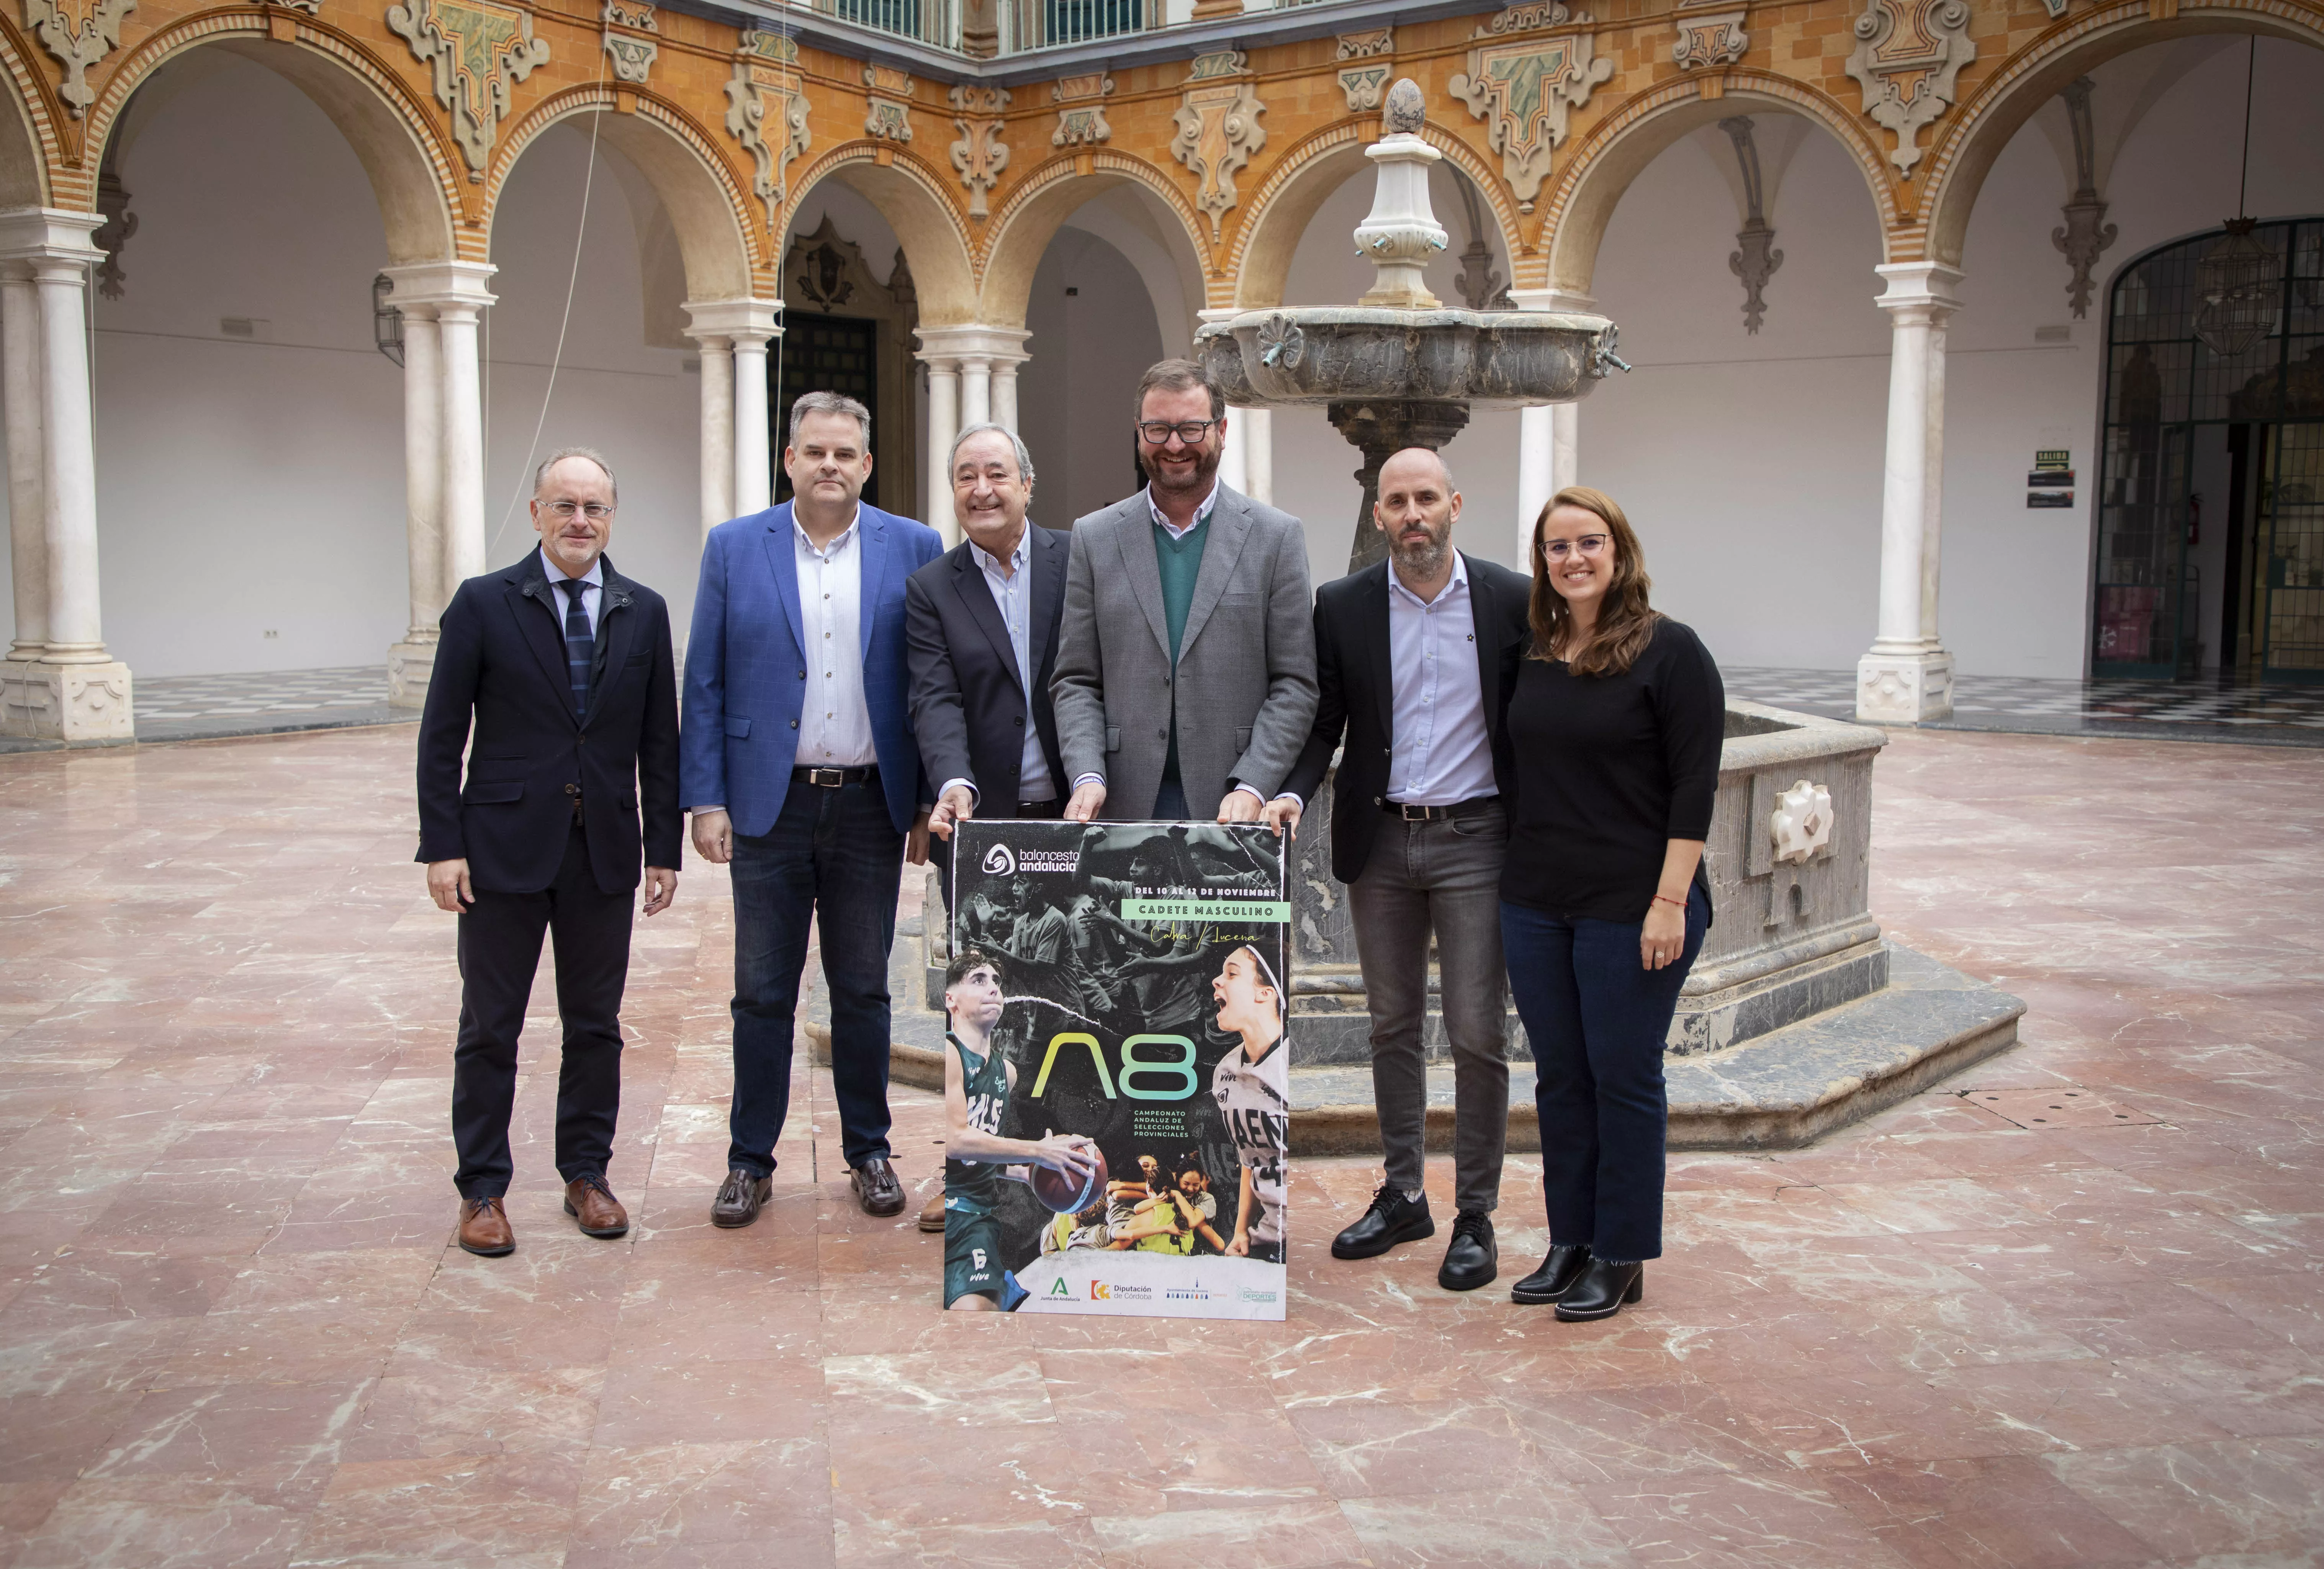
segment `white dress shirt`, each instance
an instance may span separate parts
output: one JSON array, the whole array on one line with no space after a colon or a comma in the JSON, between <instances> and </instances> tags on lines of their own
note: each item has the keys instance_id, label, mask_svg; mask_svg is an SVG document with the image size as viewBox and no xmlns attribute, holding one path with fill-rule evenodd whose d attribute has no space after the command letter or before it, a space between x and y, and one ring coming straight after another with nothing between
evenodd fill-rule
<instances>
[{"instance_id":1,"label":"white dress shirt","mask_svg":"<svg viewBox=\"0 0 2324 1569\"><path fill-rule=\"evenodd\" d=\"M1028 518L1022 528L1018 543L1006 564L971 541L968 547L1008 630L1021 689L1026 694L1025 729L1017 801L1007 803L1012 812L1018 802L1051 800L1056 795L1035 723L1031 699L1034 685L1029 632L1033 595L1029 570L1032 525ZM974 798L982 795L966 779L947 780L937 792L939 796L957 785L968 788Z\"/></svg>"},{"instance_id":2,"label":"white dress shirt","mask_svg":"<svg viewBox=\"0 0 2324 1569\"><path fill-rule=\"evenodd\" d=\"M552 589L551 601L561 630L564 626L570 597L563 586L571 580L561 567L558 566L543 547L540 553L546 578ZM599 621L604 595L602 591L603 575L601 557L594 560L581 580L591 585L595 592L586 591L582 594L585 613L594 639Z\"/></svg>"},{"instance_id":3,"label":"white dress shirt","mask_svg":"<svg viewBox=\"0 0 2324 1569\"><path fill-rule=\"evenodd\" d=\"M1447 806L1497 792L1489 727L1484 714L1472 605L1463 558L1453 551L1452 577L1432 600L1423 600L1404 583L1391 561L1388 568L1388 626L1392 696L1392 752L1387 792L1388 800L1418 806Z\"/></svg>"},{"instance_id":4,"label":"white dress shirt","mask_svg":"<svg viewBox=\"0 0 2324 1569\"><path fill-rule=\"evenodd\" d=\"M876 763L877 754L864 695L861 638L862 558L859 508L845 531L819 550L794 516L797 575L808 674L795 765L806 767L855 767Z\"/></svg>"}]
</instances>

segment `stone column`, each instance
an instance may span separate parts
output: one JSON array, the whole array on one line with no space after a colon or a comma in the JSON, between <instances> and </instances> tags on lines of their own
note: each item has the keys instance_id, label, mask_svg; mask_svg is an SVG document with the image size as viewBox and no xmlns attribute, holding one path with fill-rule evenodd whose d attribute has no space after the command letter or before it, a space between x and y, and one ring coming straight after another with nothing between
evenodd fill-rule
<instances>
[{"instance_id":1,"label":"stone column","mask_svg":"<svg viewBox=\"0 0 2324 1569\"><path fill-rule=\"evenodd\" d=\"M1960 302L1952 295L1963 274L1932 262L1879 266L1887 290L1876 302L1892 317L1892 352L1884 480L1877 635L1869 651L1859 660L1857 715L1861 721L1904 725L1946 718L1952 713L1952 659L1939 639L1937 604L1941 553L1945 325Z\"/></svg>"},{"instance_id":2,"label":"stone column","mask_svg":"<svg viewBox=\"0 0 2324 1569\"><path fill-rule=\"evenodd\" d=\"M920 345L915 355L927 368L929 393L925 485L926 521L944 533L949 543L960 538L953 510L949 469L952 445L959 431L973 423L994 422L1016 429L1016 370L1028 358L1022 348L1030 333L1023 329L970 323L943 327L921 327L914 329ZM1035 453L1037 471L1041 455Z\"/></svg>"},{"instance_id":3,"label":"stone column","mask_svg":"<svg viewBox=\"0 0 2324 1569\"><path fill-rule=\"evenodd\" d=\"M439 340L443 363L442 598L447 604L460 584L488 570L484 472L483 421L478 332L483 304L469 299L438 304Z\"/></svg>"},{"instance_id":4,"label":"stone column","mask_svg":"<svg viewBox=\"0 0 2324 1569\"><path fill-rule=\"evenodd\" d=\"M1028 356L1014 355L992 356L991 408L991 420L1013 432L1019 430L1018 393L1018 369Z\"/></svg>"},{"instance_id":5,"label":"stone column","mask_svg":"<svg viewBox=\"0 0 2324 1569\"><path fill-rule=\"evenodd\" d=\"M1237 411L1237 416L1243 425L1244 494L1260 503L1272 505L1272 408L1253 407Z\"/></svg>"},{"instance_id":6,"label":"stone column","mask_svg":"<svg viewBox=\"0 0 2324 1569\"><path fill-rule=\"evenodd\" d=\"M5 449L10 476L11 539L14 620L14 641L6 658L19 661L36 661L44 654L48 637L48 595L41 400L42 375L38 293L29 264L13 262L0 271L0 422L5 422Z\"/></svg>"},{"instance_id":7,"label":"stone column","mask_svg":"<svg viewBox=\"0 0 2324 1569\"><path fill-rule=\"evenodd\" d=\"M1578 483L1578 402L1529 407L1520 411L1519 454L1515 561L1519 570L1531 571L1531 541L1541 508L1560 490ZM1557 289L1510 290L1510 299L1521 309L1598 315L1595 298Z\"/></svg>"},{"instance_id":8,"label":"stone column","mask_svg":"<svg viewBox=\"0 0 2324 1569\"><path fill-rule=\"evenodd\" d=\"M30 381L38 411L39 514L45 595L45 641L37 659L0 660L0 729L13 734L83 743L122 742L134 738L131 671L108 653L102 634L88 309L88 271L102 255L90 238L105 220L99 214L28 207L0 213L0 261L31 287L30 336L36 341Z\"/></svg>"},{"instance_id":9,"label":"stone column","mask_svg":"<svg viewBox=\"0 0 2324 1569\"><path fill-rule=\"evenodd\" d=\"M442 500L443 382L438 327L434 306L410 304L400 308L402 318L408 545L410 619L405 638L389 650L389 702L396 707L423 706L444 600Z\"/></svg>"},{"instance_id":10,"label":"stone column","mask_svg":"<svg viewBox=\"0 0 2324 1569\"><path fill-rule=\"evenodd\" d=\"M956 430L974 425L991 422L991 404L992 361L987 355L966 355L960 360L960 412Z\"/></svg>"},{"instance_id":11,"label":"stone column","mask_svg":"<svg viewBox=\"0 0 2324 1569\"><path fill-rule=\"evenodd\" d=\"M780 302L744 298L734 300L686 302L690 334L701 346L701 516L705 531L732 517L757 512L772 504L775 445L770 416L766 344L780 335Z\"/></svg>"},{"instance_id":12,"label":"stone column","mask_svg":"<svg viewBox=\"0 0 2324 1569\"><path fill-rule=\"evenodd\" d=\"M1254 407L1230 406L1227 411L1227 424L1218 467L1218 479L1234 490L1250 496L1250 445L1255 431L1250 420L1253 414L1260 411ZM1198 324L1204 326L1229 321L1244 312L1239 307L1211 307L1196 312Z\"/></svg>"},{"instance_id":13,"label":"stone column","mask_svg":"<svg viewBox=\"0 0 2324 1569\"><path fill-rule=\"evenodd\" d=\"M959 542L960 531L952 504L949 469L951 448L960 428L958 414L959 374L957 359L923 350L917 355L927 367L928 386L924 521L941 531L947 547Z\"/></svg>"}]
</instances>

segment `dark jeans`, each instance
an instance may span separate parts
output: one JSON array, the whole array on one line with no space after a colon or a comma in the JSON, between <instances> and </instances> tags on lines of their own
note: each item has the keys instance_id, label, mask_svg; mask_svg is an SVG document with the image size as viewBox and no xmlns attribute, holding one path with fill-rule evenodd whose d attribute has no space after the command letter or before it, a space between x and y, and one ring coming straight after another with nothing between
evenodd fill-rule
<instances>
[{"instance_id":1,"label":"dark jeans","mask_svg":"<svg viewBox=\"0 0 2324 1569\"><path fill-rule=\"evenodd\" d=\"M1654 972L1642 966L1639 924L1560 918L1504 900L1500 917L1511 990L1535 1057L1545 1207L1553 1243L1588 1243L1599 1257L1625 1263L1660 1257L1666 1121L1663 1052L1678 997L1710 924L1708 900L1698 885L1689 895L1681 961Z\"/></svg>"},{"instance_id":2,"label":"dark jeans","mask_svg":"<svg viewBox=\"0 0 2324 1569\"><path fill-rule=\"evenodd\" d=\"M464 987L453 1074L452 1121L458 1162L455 1186L465 1199L504 1195L513 1174L508 1132L517 1075L519 1040L546 930L552 939L562 1043L555 1140L555 1163L566 1181L605 1174L618 1116L622 1043L619 1017L630 953L634 890L608 894L599 890L590 867L586 837L577 826L571 833L557 877L546 891L526 895L475 890L474 902L457 918L457 956Z\"/></svg>"},{"instance_id":3,"label":"dark jeans","mask_svg":"<svg viewBox=\"0 0 2324 1569\"><path fill-rule=\"evenodd\" d=\"M831 992L833 1077L845 1162L851 1168L890 1153L887 1091L891 1026L888 974L905 837L894 829L877 780L832 789L794 781L771 832L759 838L735 834L730 871L735 910L735 994L733 1001L734 1086L730 1112L729 1165L771 1176L775 1148L787 1117L798 995L812 924L819 937L824 974Z\"/></svg>"},{"instance_id":4,"label":"dark jeans","mask_svg":"<svg viewBox=\"0 0 2324 1569\"><path fill-rule=\"evenodd\" d=\"M1508 1075L1499 886L1508 838L1506 812L1497 805L1467 817L1430 821L1385 820L1348 896L1370 1013L1372 1072L1388 1184L1406 1193L1423 1186L1426 1087L1423 1038L1432 933L1440 959L1442 1011L1453 1060L1455 1103L1454 1171L1457 1208L1489 1213L1497 1207L1506 1142Z\"/></svg>"}]
</instances>

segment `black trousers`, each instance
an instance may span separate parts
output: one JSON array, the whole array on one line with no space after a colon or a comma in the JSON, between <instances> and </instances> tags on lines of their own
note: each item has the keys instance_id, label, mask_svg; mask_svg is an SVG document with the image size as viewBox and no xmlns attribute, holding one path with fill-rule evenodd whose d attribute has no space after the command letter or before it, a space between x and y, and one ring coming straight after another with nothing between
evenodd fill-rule
<instances>
[{"instance_id":1,"label":"black trousers","mask_svg":"<svg viewBox=\"0 0 2324 1569\"><path fill-rule=\"evenodd\" d=\"M455 1062L452 1119L458 1164L455 1183L463 1199L503 1195L513 1172L508 1134L518 1068L518 1044L546 930L553 941L557 995L563 1033L555 1142L556 1165L565 1181L605 1174L619 1112L622 1038L618 1020L629 959L635 891L606 894L595 882L583 831L575 826L555 881L540 893L517 894L475 890L474 903L458 917L458 961L464 986Z\"/></svg>"}]
</instances>

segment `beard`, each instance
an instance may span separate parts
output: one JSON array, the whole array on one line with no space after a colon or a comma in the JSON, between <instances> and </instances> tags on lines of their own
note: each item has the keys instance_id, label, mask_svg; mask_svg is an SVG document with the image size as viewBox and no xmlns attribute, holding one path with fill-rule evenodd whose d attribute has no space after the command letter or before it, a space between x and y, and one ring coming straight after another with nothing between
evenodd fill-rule
<instances>
[{"instance_id":1,"label":"beard","mask_svg":"<svg viewBox=\"0 0 2324 1569\"><path fill-rule=\"evenodd\" d=\"M1389 536L1389 552L1395 563L1408 577L1425 580L1443 568L1451 554L1450 531L1448 527L1441 531L1432 531L1425 541L1408 542L1402 538L1401 531Z\"/></svg>"},{"instance_id":2,"label":"beard","mask_svg":"<svg viewBox=\"0 0 2324 1569\"><path fill-rule=\"evenodd\" d=\"M1138 455L1139 465L1154 489L1158 493L1203 494L1210 488L1219 466L1222 453L1221 448L1213 448L1199 454L1191 479L1176 480L1167 476L1140 438Z\"/></svg>"}]
</instances>

